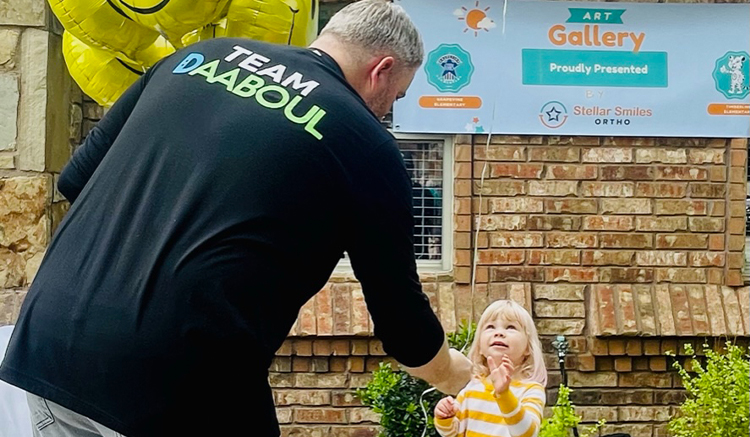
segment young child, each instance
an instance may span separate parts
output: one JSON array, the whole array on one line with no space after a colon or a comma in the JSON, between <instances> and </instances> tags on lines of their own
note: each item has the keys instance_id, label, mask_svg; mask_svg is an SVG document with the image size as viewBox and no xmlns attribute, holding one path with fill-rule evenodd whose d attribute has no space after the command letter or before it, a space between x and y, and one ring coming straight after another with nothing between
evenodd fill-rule
<instances>
[{"instance_id":1,"label":"young child","mask_svg":"<svg viewBox=\"0 0 750 437\"><path fill-rule=\"evenodd\" d=\"M446 437L492 436L497 437L534 437L538 435L544 406L546 401L545 390L547 376L537 331L530 314L520 305L510 300L499 300L489 305L481 316L468 356L474 364L474 375L472 379L456 398L448 397L441 399L435 409L435 427L440 435Z\"/></svg>"}]
</instances>

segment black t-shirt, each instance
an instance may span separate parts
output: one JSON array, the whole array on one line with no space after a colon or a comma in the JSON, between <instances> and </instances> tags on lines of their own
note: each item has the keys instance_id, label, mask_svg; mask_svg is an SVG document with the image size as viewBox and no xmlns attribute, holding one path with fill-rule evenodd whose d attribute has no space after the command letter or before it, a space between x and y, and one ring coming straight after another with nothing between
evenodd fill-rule
<instances>
[{"instance_id":1,"label":"black t-shirt","mask_svg":"<svg viewBox=\"0 0 750 437\"><path fill-rule=\"evenodd\" d=\"M247 421L249 435L272 435L277 432L267 382L267 367L292 326L300 307L325 284L344 251L348 252L374 322L376 332L388 353L407 366L421 366L434 357L443 341L443 331L419 284L413 247L412 187L396 143L349 84L332 58L321 51L228 38L194 44L159 62L128 90L97 125L60 175L59 190L74 203L55 235L25 301L0 374L0 378L85 415L129 437L173 434L179 416L196 431L202 424ZM247 417L215 417L229 411L247 411Z\"/></svg>"}]
</instances>

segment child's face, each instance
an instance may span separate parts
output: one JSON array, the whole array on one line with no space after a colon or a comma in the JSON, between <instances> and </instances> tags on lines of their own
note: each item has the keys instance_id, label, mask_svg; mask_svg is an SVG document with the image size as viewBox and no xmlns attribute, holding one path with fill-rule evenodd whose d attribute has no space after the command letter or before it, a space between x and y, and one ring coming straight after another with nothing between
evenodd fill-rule
<instances>
[{"instance_id":1,"label":"child's face","mask_svg":"<svg viewBox=\"0 0 750 437\"><path fill-rule=\"evenodd\" d=\"M480 352L484 358L492 356L498 364L505 354L506 354L517 368L528 354L528 340L517 321L509 321L502 317L496 319L490 321L482 327L480 334Z\"/></svg>"}]
</instances>

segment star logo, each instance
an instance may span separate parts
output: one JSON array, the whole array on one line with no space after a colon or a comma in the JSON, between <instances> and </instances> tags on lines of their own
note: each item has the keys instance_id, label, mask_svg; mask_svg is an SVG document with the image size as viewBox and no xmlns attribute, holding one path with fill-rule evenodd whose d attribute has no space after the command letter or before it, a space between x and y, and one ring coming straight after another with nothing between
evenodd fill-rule
<instances>
[{"instance_id":1,"label":"star logo","mask_svg":"<svg viewBox=\"0 0 750 437\"><path fill-rule=\"evenodd\" d=\"M551 101L544 104L539 113L539 118L543 125L551 129L556 129L563 125L567 120L568 116L566 107L560 102L555 101Z\"/></svg>"}]
</instances>

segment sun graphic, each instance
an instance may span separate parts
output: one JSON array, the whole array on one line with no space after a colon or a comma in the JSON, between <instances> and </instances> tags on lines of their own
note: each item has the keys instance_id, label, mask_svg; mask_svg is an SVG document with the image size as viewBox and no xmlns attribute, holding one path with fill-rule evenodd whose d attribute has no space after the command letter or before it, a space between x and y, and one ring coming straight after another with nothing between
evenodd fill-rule
<instances>
[{"instance_id":1,"label":"sun graphic","mask_svg":"<svg viewBox=\"0 0 750 437\"><path fill-rule=\"evenodd\" d=\"M474 8L470 9L462 7L454 11L454 15L460 20L465 21L466 25L464 32L467 32L472 29L476 38L480 30L489 31L489 29L496 27L494 21L487 16L487 11L489 11L490 7L482 8L480 6L480 2L476 0Z\"/></svg>"}]
</instances>

